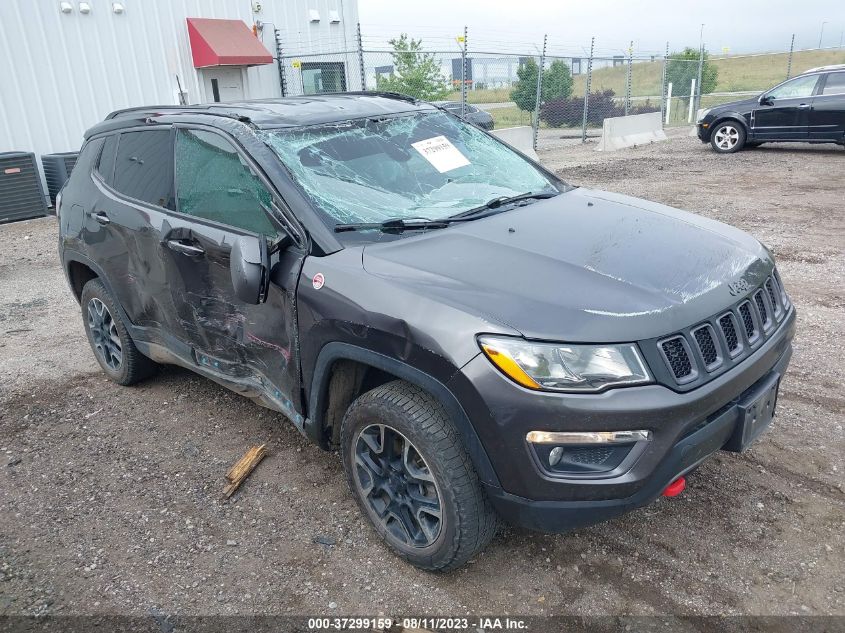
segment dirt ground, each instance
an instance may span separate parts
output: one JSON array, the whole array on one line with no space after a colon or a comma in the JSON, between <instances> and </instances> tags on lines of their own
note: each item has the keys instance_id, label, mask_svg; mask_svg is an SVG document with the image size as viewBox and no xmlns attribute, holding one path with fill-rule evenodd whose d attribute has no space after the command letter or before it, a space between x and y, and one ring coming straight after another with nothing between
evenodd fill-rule
<instances>
[{"instance_id":1,"label":"dirt ground","mask_svg":"<svg viewBox=\"0 0 845 633\"><path fill-rule=\"evenodd\" d=\"M338 456L312 447L284 419L186 370L170 368L135 388L116 387L99 372L83 333L79 309L67 289L56 256L57 225L52 217L0 227L0 614L444 614L845 614L845 389L842 382L845 363L845 150L833 147L765 147L720 157L692 138L678 136L663 144L602 154L590 144L541 152L541 159L570 182L649 198L737 225L774 248L785 284L800 312L794 358L782 388L775 426L746 455L719 453L689 478L687 492L610 522L565 535L552 536L511 529L501 532L489 548L464 568L446 576L420 572L391 555L366 524L346 488ZM232 500L222 500L223 474L250 445L268 441L270 454Z\"/></svg>"}]
</instances>

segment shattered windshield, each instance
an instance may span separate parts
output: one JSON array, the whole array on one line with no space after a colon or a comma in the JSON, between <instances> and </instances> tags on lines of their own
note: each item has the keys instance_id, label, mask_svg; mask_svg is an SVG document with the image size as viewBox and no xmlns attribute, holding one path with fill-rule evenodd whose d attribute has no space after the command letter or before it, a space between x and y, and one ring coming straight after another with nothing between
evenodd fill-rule
<instances>
[{"instance_id":1,"label":"shattered windshield","mask_svg":"<svg viewBox=\"0 0 845 633\"><path fill-rule=\"evenodd\" d=\"M319 209L329 216L331 223L376 223L391 219L441 219L484 205L493 199L529 193L555 192L559 189L543 173L506 146L477 129L442 112L426 112L407 116L365 119L279 131L262 132L262 138L277 154Z\"/></svg>"}]
</instances>

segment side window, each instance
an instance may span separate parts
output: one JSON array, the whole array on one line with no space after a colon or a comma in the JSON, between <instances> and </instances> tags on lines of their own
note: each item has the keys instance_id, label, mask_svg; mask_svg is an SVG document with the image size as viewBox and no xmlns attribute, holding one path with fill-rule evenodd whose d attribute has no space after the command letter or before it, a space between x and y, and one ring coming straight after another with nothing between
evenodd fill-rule
<instances>
[{"instance_id":1,"label":"side window","mask_svg":"<svg viewBox=\"0 0 845 633\"><path fill-rule=\"evenodd\" d=\"M770 91L767 96L773 99L802 98L811 96L818 80L819 75L810 75L796 78L781 85Z\"/></svg>"},{"instance_id":2,"label":"side window","mask_svg":"<svg viewBox=\"0 0 845 633\"><path fill-rule=\"evenodd\" d=\"M261 206L269 207L272 199L270 193L249 167L244 163L231 143L219 134L202 130L178 129L176 144L176 175L178 206L180 212L214 221L255 233L276 237L278 232Z\"/></svg>"},{"instance_id":3,"label":"side window","mask_svg":"<svg viewBox=\"0 0 845 633\"><path fill-rule=\"evenodd\" d=\"M106 138L96 168L98 172L105 182L111 185L113 181L114 167L116 153L118 142L118 135L114 134Z\"/></svg>"},{"instance_id":4,"label":"side window","mask_svg":"<svg viewBox=\"0 0 845 633\"><path fill-rule=\"evenodd\" d=\"M165 129L120 133L114 169L114 189L129 197L169 209L174 209L171 130Z\"/></svg>"},{"instance_id":5,"label":"side window","mask_svg":"<svg viewBox=\"0 0 845 633\"><path fill-rule=\"evenodd\" d=\"M822 92L825 95L830 95L845 94L845 72L838 72L829 74Z\"/></svg>"}]
</instances>

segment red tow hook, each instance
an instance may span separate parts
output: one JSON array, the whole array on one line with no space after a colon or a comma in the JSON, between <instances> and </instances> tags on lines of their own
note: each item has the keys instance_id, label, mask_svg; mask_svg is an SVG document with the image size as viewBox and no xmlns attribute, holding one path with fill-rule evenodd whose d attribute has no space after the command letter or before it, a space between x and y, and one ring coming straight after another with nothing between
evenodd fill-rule
<instances>
[{"instance_id":1,"label":"red tow hook","mask_svg":"<svg viewBox=\"0 0 845 633\"><path fill-rule=\"evenodd\" d=\"M677 496L685 489L686 483L684 476L678 478L668 485L664 491L663 490L662 496L667 497L673 497Z\"/></svg>"}]
</instances>

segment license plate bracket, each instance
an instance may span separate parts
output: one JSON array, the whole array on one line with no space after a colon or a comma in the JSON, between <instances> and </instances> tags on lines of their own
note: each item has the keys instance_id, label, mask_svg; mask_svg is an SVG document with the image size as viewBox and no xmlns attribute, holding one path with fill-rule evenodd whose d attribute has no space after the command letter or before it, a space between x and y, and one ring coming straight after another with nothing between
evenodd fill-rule
<instances>
[{"instance_id":1,"label":"license plate bracket","mask_svg":"<svg viewBox=\"0 0 845 633\"><path fill-rule=\"evenodd\" d=\"M724 451L743 452L756 440L759 435L769 427L775 414L779 385L780 375L774 374L757 389L738 402L738 417L736 426L733 434L724 447Z\"/></svg>"}]
</instances>

